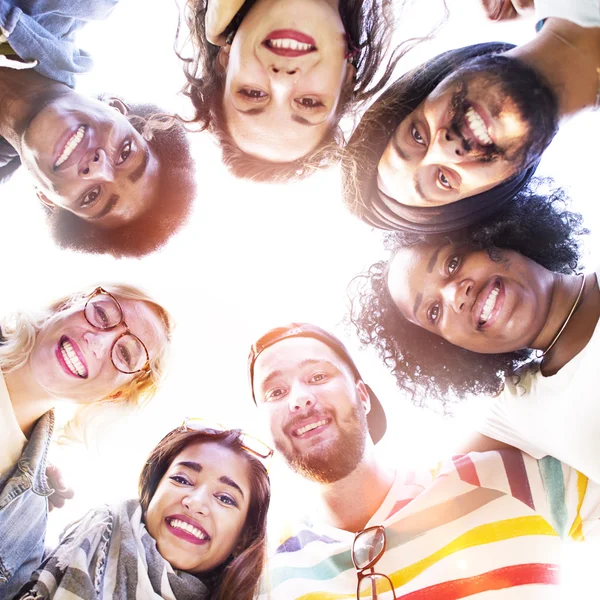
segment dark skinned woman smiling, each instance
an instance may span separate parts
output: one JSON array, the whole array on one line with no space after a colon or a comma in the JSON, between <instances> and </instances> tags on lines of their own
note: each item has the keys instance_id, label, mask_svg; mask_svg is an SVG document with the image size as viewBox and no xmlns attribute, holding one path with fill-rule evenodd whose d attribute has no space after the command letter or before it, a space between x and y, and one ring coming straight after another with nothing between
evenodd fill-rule
<instances>
[{"instance_id":1,"label":"dark skinned woman smiling","mask_svg":"<svg viewBox=\"0 0 600 600\"><path fill-rule=\"evenodd\" d=\"M352 319L364 344L373 345L392 370L400 387L414 394L423 394L444 404L453 397L499 394L487 419L478 429L485 435L517 447L538 458L550 454L580 470L594 480L600 482L600 414L595 391L600 383L597 366L600 338L597 325L600 314L600 293L597 273L576 274L579 257L579 235L585 232L578 214L566 210L561 197L547 198L528 193L496 217L464 233L436 238L393 233L388 238L392 258L377 263L355 280L359 292L354 299ZM476 449L489 447L490 441L481 436L473 442Z\"/></svg>"}]
</instances>

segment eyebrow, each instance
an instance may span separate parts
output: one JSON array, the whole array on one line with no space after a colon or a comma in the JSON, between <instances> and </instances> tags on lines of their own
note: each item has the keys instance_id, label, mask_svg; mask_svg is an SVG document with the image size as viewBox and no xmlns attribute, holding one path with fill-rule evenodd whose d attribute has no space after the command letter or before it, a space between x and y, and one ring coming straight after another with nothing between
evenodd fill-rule
<instances>
[{"instance_id":1,"label":"eyebrow","mask_svg":"<svg viewBox=\"0 0 600 600\"><path fill-rule=\"evenodd\" d=\"M301 116L293 114L291 118L296 122L307 126L317 126L321 124L322 123L314 123Z\"/></svg>"},{"instance_id":2,"label":"eyebrow","mask_svg":"<svg viewBox=\"0 0 600 600\"><path fill-rule=\"evenodd\" d=\"M252 116L257 115L264 113L266 109L263 107L252 108L245 110L240 109L234 106L235 110L243 114Z\"/></svg>"},{"instance_id":3,"label":"eyebrow","mask_svg":"<svg viewBox=\"0 0 600 600\"><path fill-rule=\"evenodd\" d=\"M202 465L196 462L192 461L179 461L176 466L183 466L188 468L198 473L202 472Z\"/></svg>"},{"instance_id":4,"label":"eyebrow","mask_svg":"<svg viewBox=\"0 0 600 600\"><path fill-rule=\"evenodd\" d=\"M326 359L313 359L309 358L304 360L298 365L297 369L301 369L306 366L320 364L325 364L335 369L335 365ZM272 380L282 375L283 371L279 370L275 370L270 373L261 384L261 390L264 390L265 386Z\"/></svg>"},{"instance_id":5,"label":"eyebrow","mask_svg":"<svg viewBox=\"0 0 600 600\"><path fill-rule=\"evenodd\" d=\"M432 272L434 268L441 250L446 244L443 244L435 249L430 258L427 265L427 272L430 273ZM413 306L413 313L414 317L418 320L417 313L423 299L423 295L420 291L416 296L414 305Z\"/></svg>"},{"instance_id":6,"label":"eyebrow","mask_svg":"<svg viewBox=\"0 0 600 600\"><path fill-rule=\"evenodd\" d=\"M88 220L97 220L102 218L108 214L112 210L121 197L115 194L111 194L108 201L102 210L99 214L92 217L88 217Z\"/></svg>"},{"instance_id":7,"label":"eyebrow","mask_svg":"<svg viewBox=\"0 0 600 600\"><path fill-rule=\"evenodd\" d=\"M432 272L435 265L437 261L438 256L441 250L446 244L442 244L444 245L439 246L432 254L428 263L427 268L427 272L430 273Z\"/></svg>"},{"instance_id":8,"label":"eyebrow","mask_svg":"<svg viewBox=\"0 0 600 600\"><path fill-rule=\"evenodd\" d=\"M422 187L416 171L415 173L413 183L416 192L419 197L425 201L429 201L429 200L425 195L422 189Z\"/></svg>"},{"instance_id":9,"label":"eyebrow","mask_svg":"<svg viewBox=\"0 0 600 600\"><path fill-rule=\"evenodd\" d=\"M252 108L247 110L243 110L233 107L239 112L246 115L253 116L259 115L264 113L266 109L264 107L256 108ZM313 123L305 118L298 115L291 115L292 120L303 125L308 126L316 126L321 123Z\"/></svg>"},{"instance_id":10,"label":"eyebrow","mask_svg":"<svg viewBox=\"0 0 600 600\"><path fill-rule=\"evenodd\" d=\"M396 153L403 161L408 162L412 159L411 158L399 145L395 135L393 135L391 139L392 145L393 148Z\"/></svg>"},{"instance_id":11,"label":"eyebrow","mask_svg":"<svg viewBox=\"0 0 600 600\"><path fill-rule=\"evenodd\" d=\"M134 169L128 176L129 181L133 183L137 182L141 178L145 171L150 157L150 153L148 147L146 146L143 159L139 166Z\"/></svg>"},{"instance_id":12,"label":"eyebrow","mask_svg":"<svg viewBox=\"0 0 600 600\"><path fill-rule=\"evenodd\" d=\"M203 468L201 464L194 461L179 461L176 466L182 466L190 469L195 472L200 473ZM219 481L239 491L243 498L245 497L243 492L241 488L237 483L227 476L224 475L219 478Z\"/></svg>"},{"instance_id":13,"label":"eyebrow","mask_svg":"<svg viewBox=\"0 0 600 600\"><path fill-rule=\"evenodd\" d=\"M422 302L423 296L424 295L420 292L419 292L416 297L415 302L413 308L413 314L418 321L417 315L417 312Z\"/></svg>"},{"instance_id":14,"label":"eyebrow","mask_svg":"<svg viewBox=\"0 0 600 600\"><path fill-rule=\"evenodd\" d=\"M225 475L220 477L219 481L220 481L225 484L238 490L242 497L243 498L245 498L244 494L241 488L237 483L227 476L226 477Z\"/></svg>"}]
</instances>

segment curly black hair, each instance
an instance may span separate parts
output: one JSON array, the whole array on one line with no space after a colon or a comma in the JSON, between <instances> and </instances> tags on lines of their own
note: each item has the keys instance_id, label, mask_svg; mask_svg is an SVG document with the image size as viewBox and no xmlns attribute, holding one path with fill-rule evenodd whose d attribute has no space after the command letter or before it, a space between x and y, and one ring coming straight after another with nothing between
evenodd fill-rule
<instances>
[{"instance_id":1,"label":"curly black hair","mask_svg":"<svg viewBox=\"0 0 600 600\"><path fill-rule=\"evenodd\" d=\"M349 39L349 51L355 53L352 62L357 71L354 82L342 91L334 123L317 148L299 159L287 162L273 162L246 153L238 148L228 129L222 107L225 73L218 63L220 47L207 42L205 24L208 0L197 0L187 4L186 20L194 50L191 59L178 54L184 63L184 72L188 82L183 91L193 104L195 115L189 123L198 123L200 130L208 129L215 136L223 152L223 161L235 177L276 183L305 178L319 169L336 163L340 158L343 136L338 124L342 117L354 113L383 89L389 80L398 61L418 40L409 40L393 50L386 61L386 55L394 28L393 2L389 0L340 0L339 13ZM224 35L233 34L256 0L247 0L226 29Z\"/></svg>"},{"instance_id":2,"label":"curly black hair","mask_svg":"<svg viewBox=\"0 0 600 600\"><path fill-rule=\"evenodd\" d=\"M469 395L495 395L501 390L505 376L513 375L532 355L532 350L526 349L500 354L479 354L456 346L405 319L392 300L387 283L388 261L379 261L354 278L348 288L350 303L349 321L354 325L363 346L373 346L387 367L391 369L399 387L409 393L416 404L423 405L431 401L448 413L450 403ZM400 248L421 244L439 244L445 241L458 245L467 244L475 250L487 250L492 260L500 260L498 249L509 249L520 253L553 272L571 274L579 269L581 236L590 232L583 226L581 214L568 210L565 192L554 187L546 196L540 190L550 184L549 180L534 179L510 204L490 218L465 230L434 236L402 231L387 232L384 246L394 255Z\"/></svg>"},{"instance_id":3,"label":"curly black hair","mask_svg":"<svg viewBox=\"0 0 600 600\"><path fill-rule=\"evenodd\" d=\"M47 219L54 241L62 248L88 253L109 254L117 258L128 257L139 258L161 248L187 221L196 195L195 165L190 149L187 133L184 128L175 118L165 114L158 106L151 104L129 104L128 118L135 129L147 138L160 163L160 183L152 207L135 220L115 229L104 229L68 211L58 208L47 210Z\"/></svg>"}]
</instances>

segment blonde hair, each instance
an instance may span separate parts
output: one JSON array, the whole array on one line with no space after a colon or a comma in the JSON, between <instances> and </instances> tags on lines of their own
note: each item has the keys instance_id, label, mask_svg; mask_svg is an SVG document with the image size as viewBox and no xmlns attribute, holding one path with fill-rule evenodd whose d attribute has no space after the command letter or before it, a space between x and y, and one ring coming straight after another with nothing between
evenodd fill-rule
<instances>
[{"instance_id":1,"label":"blonde hair","mask_svg":"<svg viewBox=\"0 0 600 600\"><path fill-rule=\"evenodd\" d=\"M107 397L91 404L78 407L73 418L65 425L61 433L62 441L88 441L87 427L91 421L109 408L124 412L144 406L151 400L163 380L174 323L169 313L142 289L126 284L104 284L102 288L119 298L145 302L153 308L161 319L165 329L165 341L159 345L156 355L150 359L150 369L141 372L130 382L115 390ZM92 288L62 298L54 302L46 309L32 313L19 312L0 320L1 333L4 339L0 347L0 369L5 374L17 370L26 363L35 345L37 334L49 318L79 301L83 300L96 288Z\"/></svg>"}]
</instances>

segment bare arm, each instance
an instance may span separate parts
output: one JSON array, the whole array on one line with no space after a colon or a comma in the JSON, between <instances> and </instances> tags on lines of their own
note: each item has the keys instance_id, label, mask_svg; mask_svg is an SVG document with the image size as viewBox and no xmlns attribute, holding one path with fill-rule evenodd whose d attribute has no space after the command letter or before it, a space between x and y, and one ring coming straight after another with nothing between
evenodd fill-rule
<instances>
[{"instance_id":1,"label":"bare arm","mask_svg":"<svg viewBox=\"0 0 600 600\"><path fill-rule=\"evenodd\" d=\"M465 454L471 452L483 452L504 449L513 448L513 446L486 436L480 433L476 432L469 437L469 438L459 445L457 449L454 453L457 454Z\"/></svg>"}]
</instances>

